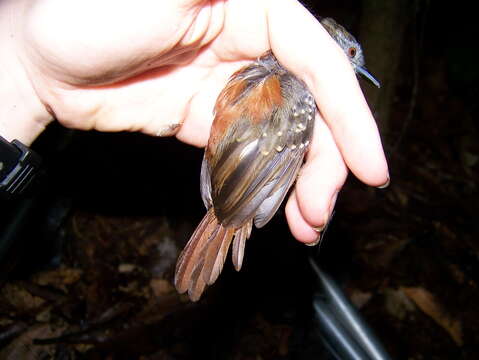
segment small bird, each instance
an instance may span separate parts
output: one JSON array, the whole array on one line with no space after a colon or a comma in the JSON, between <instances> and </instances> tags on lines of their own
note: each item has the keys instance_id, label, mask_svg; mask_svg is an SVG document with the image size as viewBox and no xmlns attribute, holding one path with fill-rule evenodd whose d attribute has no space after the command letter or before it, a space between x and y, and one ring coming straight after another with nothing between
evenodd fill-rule
<instances>
[{"instance_id":1,"label":"small bird","mask_svg":"<svg viewBox=\"0 0 479 360\"><path fill-rule=\"evenodd\" d=\"M179 293L187 292L192 302L199 299L206 286L214 283L222 270L229 248L232 242L232 259L235 269L239 271L242 265L246 241L250 236L253 224L258 228L263 227L275 214L296 178L311 140L317 107L313 96L303 81L281 66L270 50L254 62L235 72L219 95L214 108L214 118L208 143L204 155L201 171L201 195L207 212L194 232L178 259L175 275L175 286ZM364 76L379 88L379 83L365 68L362 50L355 38L331 18L324 18L320 22L348 56L355 71Z\"/></svg>"}]
</instances>

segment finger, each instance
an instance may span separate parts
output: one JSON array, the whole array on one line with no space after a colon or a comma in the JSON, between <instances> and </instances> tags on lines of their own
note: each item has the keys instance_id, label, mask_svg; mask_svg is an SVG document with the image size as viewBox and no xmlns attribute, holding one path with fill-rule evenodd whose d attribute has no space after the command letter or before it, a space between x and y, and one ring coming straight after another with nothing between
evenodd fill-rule
<instances>
[{"instance_id":1,"label":"finger","mask_svg":"<svg viewBox=\"0 0 479 360\"><path fill-rule=\"evenodd\" d=\"M333 135L336 142L347 165L356 176L365 183L375 186L380 186L388 181L388 173L387 164L382 147L378 129L362 93L355 75L349 62L344 53L315 18L301 5L296 1L290 0L274 2L268 11L268 20L271 44L273 51L283 65L299 76L306 82L313 93L319 108ZM295 26L285 26L285 24L295 24Z\"/></svg>"},{"instance_id":2,"label":"finger","mask_svg":"<svg viewBox=\"0 0 479 360\"><path fill-rule=\"evenodd\" d=\"M295 193L300 211L303 218L308 225L320 232L328 222L332 213L337 196L346 179L348 171L343 159L335 143L330 130L320 116L317 116L315 124L314 135L308 155L307 160L302 169L296 183Z\"/></svg>"},{"instance_id":3,"label":"finger","mask_svg":"<svg viewBox=\"0 0 479 360\"><path fill-rule=\"evenodd\" d=\"M234 62L216 63L211 66L211 70L205 73L201 80L201 85L194 94L189 104L184 122L176 135L179 140L196 146L205 146L208 140L210 130L214 115L213 111L217 97L227 82L230 76L242 66L243 62L239 61Z\"/></svg>"},{"instance_id":4,"label":"finger","mask_svg":"<svg viewBox=\"0 0 479 360\"><path fill-rule=\"evenodd\" d=\"M295 191L293 191L290 196L286 205L285 210L287 221L292 234L298 241L308 244L309 243L315 243L318 238L319 238L320 234L313 229L304 219L299 208Z\"/></svg>"},{"instance_id":5,"label":"finger","mask_svg":"<svg viewBox=\"0 0 479 360\"><path fill-rule=\"evenodd\" d=\"M38 91L41 97L52 110L58 120L65 126L80 129L94 129L100 131L141 131L151 135L164 136L175 134L184 119L187 105L196 84L196 78L187 71L169 71L161 69L155 72L151 72L141 75L111 86L88 88L73 88L57 87L47 84L38 87ZM178 85L187 81L190 87L185 89Z\"/></svg>"},{"instance_id":6,"label":"finger","mask_svg":"<svg viewBox=\"0 0 479 360\"><path fill-rule=\"evenodd\" d=\"M200 58L188 66L152 71L111 86L91 88L72 88L55 87L46 84L38 89L41 96L64 126L80 129L95 129L101 131L140 131L153 136L167 136L176 135L180 140L192 145L201 147L206 145L212 120L215 99L231 73L238 65L233 64L221 65L216 62L212 65L200 63Z\"/></svg>"}]
</instances>

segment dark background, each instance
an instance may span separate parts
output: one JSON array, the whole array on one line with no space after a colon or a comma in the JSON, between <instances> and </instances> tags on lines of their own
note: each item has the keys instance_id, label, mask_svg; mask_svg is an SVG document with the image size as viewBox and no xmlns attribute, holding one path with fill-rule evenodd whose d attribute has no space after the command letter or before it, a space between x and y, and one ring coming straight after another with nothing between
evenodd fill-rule
<instances>
[{"instance_id":1,"label":"dark background","mask_svg":"<svg viewBox=\"0 0 479 360\"><path fill-rule=\"evenodd\" d=\"M34 214L18 227L13 245L2 249L0 304L0 359L327 359L312 316L311 299L315 283L306 258L313 254L340 284L395 359L478 359L479 353L478 269L479 265L477 180L478 176L478 54L475 12L465 7L466 2L341 0L304 3L315 14L333 17L359 37L364 49L369 70L383 83L380 90L361 82L381 130L390 168L391 186L383 190L369 188L350 177L338 200L335 216L320 246L312 249L298 243L290 235L281 210L265 228L253 231L241 273L234 273L229 259L219 280L196 305L177 295L171 283L176 257L204 213L199 191L199 176L202 150L183 145L174 139L157 139L138 134L110 134L71 132L53 124L34 146L45 160L47 170L39 196L27 206ZM7 227L18 212L2 207L2 227Z\"/></svg>"}]
</instances>

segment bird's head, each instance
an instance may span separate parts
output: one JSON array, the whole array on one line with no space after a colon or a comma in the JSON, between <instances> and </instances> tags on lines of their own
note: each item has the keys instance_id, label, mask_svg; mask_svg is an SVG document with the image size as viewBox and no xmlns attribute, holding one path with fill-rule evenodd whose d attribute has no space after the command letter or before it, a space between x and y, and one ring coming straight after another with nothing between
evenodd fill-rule
<instances>
[{"instance_id":1,"label":"bird's head","mask_svg":"<svg viewBox=\"0 0 479 360\"><path fill-rule=\"evenodd\" d=\"M379 81L372 76L366 69L364 57L362 49L359 43L346 29L331 18L321 18L321 23L331 36L345 52L351 63L356 73L360 74L373 83L375 86L380 87Z\"/></svg>"}]
</instances>

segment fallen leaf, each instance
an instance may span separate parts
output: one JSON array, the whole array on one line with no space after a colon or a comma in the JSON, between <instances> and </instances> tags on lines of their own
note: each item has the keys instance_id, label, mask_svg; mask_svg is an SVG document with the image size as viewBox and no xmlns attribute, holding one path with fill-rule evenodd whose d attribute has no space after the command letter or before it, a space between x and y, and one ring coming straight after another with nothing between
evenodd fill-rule
<instances>
[{"instance_id":1,"label":"fallen leaf","mask_svg":"<svg viewBox=\"0 0 479 360\"><path fill-rule=\"evenodd\" d=\"M10 344L0 351L0 359L12 360L17 359L33 360L38 359L55 358L55 349L56 345L35 345L33 340L58 336L64 331L64 327L58 327L54 328L51 324L44 324L42 325L35 325L30 328L19 336L14 339Z\"/></svg>"},{"instance_id":2,"label":"fallen leaf","mask_svg":"<svg viewBox=\"0 0 479 360\"><path fill-rule=\"evenodd\" d=\"M448 332L451 337L458 346L463 346L462 333L462 325L459 320L453 318L445 312L442 306L433 294L423 288L417 287L401 287L400 289L427 315L431 317L435 322Z\"/></svg>"},{"instance_id":3,"label":"fallen leaf","mask_svg":"<svg viewBox=\"0 0 479 360\"><path fill-rule=\"evenodd\" d=\"M44 286L48 285L63 289L67 286L72 284L76 282L81 278L83 271L79 269L67 267L62 267L60 268L41 272L33 276L33 282L39 285Z\"/></svg>"},{"instance_id":4,"label":"fallen leaf","mask_svg":"<svg viewBox=\"0 0 479 360\"><path fill-rule=\"evenodd\" d=\"M152 289L155 296L158 297L171 293L174 291L174 287L166 280L164 279L154 278L150 281L150 285Z\"/></svg>"},{"instance_id":5,"label":"fallen leaf","mask_svg":"<svg viewBox=\"0 0 479 360\"><path fill-rule=\"evenodd\" d=\"M369 302L372 297L372 293L370 292L363 292L359 290L353 290L349 295L350 301L354 304L356 308L360 309Z\"/></svg>"},{"instance_id":6,"label":"fallen leaf","mask_svg":"<svg viewBox=\"0 0 479 360\"><path fill-rule=\"evenodd\" d=\"M21 286L17 284L13 283L8 283L0 290L0 299L4 302L9 304L18 311L22 312L27 311L38 308L45 303L45 300L39 297L35 296L31 294Z\"/></svg>"},{"instance_id":7,"label":"fallen leaf","mask_svg":"<svg viewBox=\"0 0 479 360\"><path fill-rule=\"evenodd\" d=\"M136 266L135 264L123 263L118 265L118 272L121 273L129 273L133 272L134 269L135 271Z\"/></svg>"},{"instance_id":8,"label":"fallen leaf","mask_svg":"<svg viewBox=\"0 0 479 360\"><path fill-rule=\"evenodd\" d=\"M403 320L409 312L417 311L414 304L411 299L406 296L405 292L400 289L397 290L389 288L384 289L385 306L389 314L401 320Z\"/></svg>"}]
</instances>

